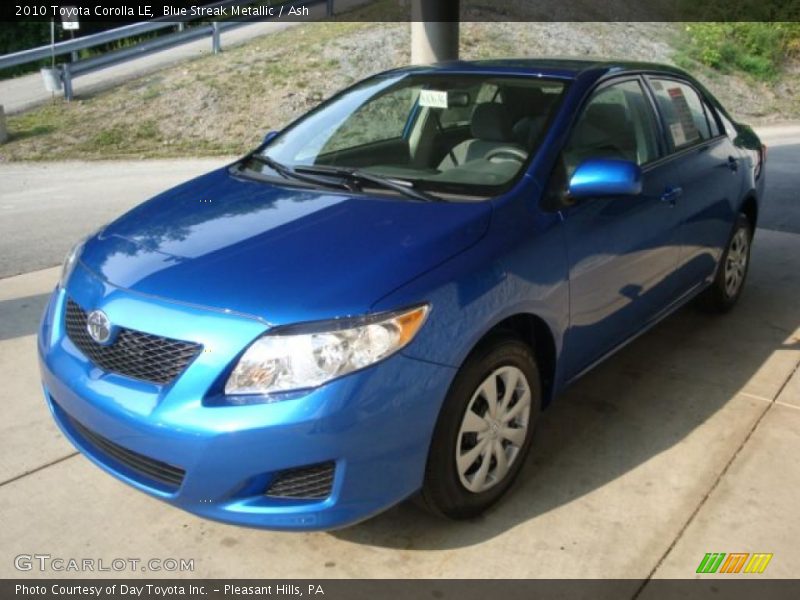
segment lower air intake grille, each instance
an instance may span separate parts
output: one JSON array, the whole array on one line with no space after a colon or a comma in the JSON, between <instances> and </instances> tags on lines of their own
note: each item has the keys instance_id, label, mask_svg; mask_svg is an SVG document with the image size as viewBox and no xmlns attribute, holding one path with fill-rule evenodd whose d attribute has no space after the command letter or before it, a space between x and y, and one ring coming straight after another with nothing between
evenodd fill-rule
<instances>
[{"instance_id":1,"label":"lower air intake grille","mask_svg":"<svg viewBox=\"0 0 800 600\"><path fill-rule=\"evenodd\" d=\"M185 470L142 455L122 447L91 431L70 417L67 417L68 422L77 433L100 454L98 458L102 459L104 455L123 465L144 478L160 483L170 489L175 490L180 487L185 475Z\"/></svg>"},{"instance_id":2,"label":"lower air intake grille","mask_svg":"<svg viewBox=\"0 0 800 600\"><path fill-rule=\"evenodd\" d=\"M163 385L171 383L188 365L198 354L201 348L198 344L176 340L129 329L120 329L112 343L105 345L99 344L90 337L86 328L87 314L77 303L68 298L66 305L66 331L69 338L80 351L95 364L104 370L137 379Z\"/></svg>"},{"instance_id":3,"label":"lower air intake grille","mask_svg":"<svg viewBox=\"0 0 800 600\"><path fill-rule=\"evenodd\" d=\"M335 468L335 463L331 461L310 466L282 471L275 477L265 495L272 497L303 499L322 499L328 497L331 493Z\"/></svg>"}]
</instances>

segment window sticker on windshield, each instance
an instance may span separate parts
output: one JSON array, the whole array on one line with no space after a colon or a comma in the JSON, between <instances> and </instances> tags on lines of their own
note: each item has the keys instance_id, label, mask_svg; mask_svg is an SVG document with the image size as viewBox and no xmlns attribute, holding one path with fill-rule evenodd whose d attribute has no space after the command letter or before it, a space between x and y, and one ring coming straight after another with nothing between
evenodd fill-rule
<instances>
[{"instance_id":1,"label":"window sticker on windshield","mask_svg":"<svg viewBox=\"0 0 800 600\"><path fill-rule=\"evenodd\" d=\"M423 107L448 109L448 93L445 91L430 90L424 89L420 91L419 105Z\"/></svg>"},{"instance_id":2,"label":"window sticker on windshield","mask_svg":"<svg viewBox=\"0 0 800 600\"><path fill-rule=\"evenodd\" d=\"M678 87L674 87L667 90L672 103L679 122L670 126L673 133L673 139L676 146L697 140L700 136L699 132L692 116L691 110L682 90ZM683 141L681 143L675 136L675 124L680 126Z\"/></svg>"}]
</instances>

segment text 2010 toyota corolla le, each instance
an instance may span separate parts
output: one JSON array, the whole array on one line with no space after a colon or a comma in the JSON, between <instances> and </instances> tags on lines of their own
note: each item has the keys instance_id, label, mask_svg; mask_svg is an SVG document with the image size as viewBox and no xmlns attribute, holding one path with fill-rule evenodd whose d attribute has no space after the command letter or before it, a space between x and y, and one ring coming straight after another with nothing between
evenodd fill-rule
<instances>
[{"instance_id":1,"label":"text 2010 toyota corolla le","mask_svg":"<svg viewBox=\"0 0 800 600\"><path fill-rule=\"evenodd\" d=\"M323 529L352 524L415 494L430 509L453 518L475 516L500 498L520 471L540 411L565 385L696 295L707 307L725 312L742 291L764 180L765 149L750 129L736 123L704 88L682 71L656 65L536 60L504 60L400 69L374 76L333 97L234 163L154 197L92 235L70 253L41 325L39 347L46 399L65 434L93 462L133 486L199 515L244 525L274 528Z\"/></svg>"}]
</instances>

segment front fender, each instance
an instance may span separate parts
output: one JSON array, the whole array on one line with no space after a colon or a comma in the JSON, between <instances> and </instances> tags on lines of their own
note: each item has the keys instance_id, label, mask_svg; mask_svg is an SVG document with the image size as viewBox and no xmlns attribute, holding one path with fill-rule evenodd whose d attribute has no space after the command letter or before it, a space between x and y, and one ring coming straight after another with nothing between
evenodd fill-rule
<instances>
[{"instance_id":1,"label":"front fender","mask_svg":"<svg viewBox=\"0 0 800 600\"><path fill-rule=\"evenodd\" d=\"M512 316L521 314L534 315L542 319L551 331L556 347L556 366L562 349L563 337L569 323L569 294L568 263L561 220L557 214L531 213L520 203L519 210L509 209L495 218L486 237L478 244L382 299L372 308L377 311L424 301L432 304L428 320L416 338L403 352L413 358L453 367L459 367L479 341L500 322ZM561 380L557 367L554 388L558 387Z\"/></svg>"}]
</instances>

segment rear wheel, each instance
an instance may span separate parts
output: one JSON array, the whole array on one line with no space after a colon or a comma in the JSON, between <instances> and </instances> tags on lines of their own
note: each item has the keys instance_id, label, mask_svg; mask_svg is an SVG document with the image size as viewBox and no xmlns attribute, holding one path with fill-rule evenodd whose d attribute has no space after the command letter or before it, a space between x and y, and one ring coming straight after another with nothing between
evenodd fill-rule
<instances>
[{"instance_id":1,"label":"rear wheel","mask_svg":"<svg viewBox=\"0 0 800 600\"><path fill-rule=\"evenodd\" d=\"M427 464L424 485L419 497L420 503L433 512L452 518L468 518L477 516L502 497L518 475L531 444L533 430L541 408L541 394L539 372L530 348L519 340L509 337L500 337L483 344L470 356L459 371L445 401L434 432Z\"/></svg>"},{"instance_id":2,"label":"rear wheel","mask_svg":"<svg viewBox=\"0 0 800 600\"><path fill-rule=\"evenodd\" d=\"M744 214L740 214L720 262L714 282L699 298L702 307L711 311L724 313L730 310L738 300L741 294L749 268L751 243L753 234L752 228L748 219Z\"/></svg>"}]
</instances>

